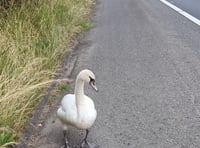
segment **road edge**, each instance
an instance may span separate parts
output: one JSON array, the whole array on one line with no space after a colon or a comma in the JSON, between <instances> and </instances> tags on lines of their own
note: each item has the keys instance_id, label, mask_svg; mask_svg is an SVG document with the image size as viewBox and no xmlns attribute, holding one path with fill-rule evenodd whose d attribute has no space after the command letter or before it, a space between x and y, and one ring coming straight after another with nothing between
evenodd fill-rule
<instances>
[{"instance_id":1,"label":"road edge","mask_svg":"<svg viewBox=\"0 0 200 148\"><path fill-rule=\"evenodd\" d=\"M23 137L20 138L19 143L16 147L21 148L25 148L29 147L29 144L31 140L31 137L36 134L34 133L37 131L38 127L37 125L40 124L40 118L44 112L45 108L48 104L48 101L52 93L55 88L57 83L56 82L52 82L48 87L46 92L42 96L40 101L35 108L34 111L33 115L25 128L24 132L23 133ZM58 69L54 76L53 80L65 78L69 78L71 75L75 67L78 57L79 53L77 49L78 48L78 44L77 42L74 46L69 49L70 50L66 52L64 57L63 58L59 68ZM53 101L56 102L56 100Z\"/></svg>"}]
</instances>

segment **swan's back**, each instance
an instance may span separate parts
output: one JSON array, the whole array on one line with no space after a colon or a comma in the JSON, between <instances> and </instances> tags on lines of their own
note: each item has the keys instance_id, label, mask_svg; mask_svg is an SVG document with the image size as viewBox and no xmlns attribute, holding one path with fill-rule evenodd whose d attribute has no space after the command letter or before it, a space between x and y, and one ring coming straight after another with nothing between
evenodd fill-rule
<instances>
[{"instance_id":1,"label":"swan's back","mask_svg":"<svg viewBox=\"0 0 200 148\"><path fill-rule=\"evenodd\" d=\"M61 106L60 107L57 111L57 114L60 120L65 123L69 124L73 124L72 125L76 122L77 118L77 111L75 99L75 95L73 94L68 94L64 96L61 102Z\"/></svg>"}]
</instances>

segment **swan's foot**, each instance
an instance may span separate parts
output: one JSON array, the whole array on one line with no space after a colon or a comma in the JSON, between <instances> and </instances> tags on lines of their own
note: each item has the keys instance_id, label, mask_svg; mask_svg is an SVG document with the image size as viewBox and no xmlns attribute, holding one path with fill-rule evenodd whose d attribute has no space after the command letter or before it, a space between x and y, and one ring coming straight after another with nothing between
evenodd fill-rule
<instances>
[{"instance_id":1,"label":"swan's foot","mask_svg":"<svg viewBox=\"0 0 200 148\"><path fill-rule=\"evenodd\" d=\"M82 142L80 146L80 148L99 148L99 146L94 144L92 144L85 140L85 141Z\"/></svg>"},{"instance_id":2,"label":"swan's foot","mask_svg":"<svg viewBox=\"0 0 200 148\"><path fill-rule=\"evenodd\" d=\"M77 148L77 146L68 144L66 144L61 147L59 148Z\"/></svg>"},{"instance_id":3,"label":"swan's foot","mask_svg":"<svg viewBox=\"0 0 200 148\"><path fill-rule=\"evenodd\" d=\"M64 143L66 144L59 148L73 148L69 146L71 145Z\"/></svg>"},{"instance_id":4,"label":"swan's foot","mask_svg":"<svg viewBox=\"0 0 200 148\"><path fill-rule=\"evenodd\" d=\"M65 142L65 146L64 144L61 148L73 148L73 146L70 146L70 145L67 139L67 134L65 129L63 132Z\"/></svg>"},{"instance_id":5,"label":"swan's foot","mask_svg":"<svg viewBox=\"0 0 200 148\"><path fill-rule=\"evenodd\" d=\"M86 136L85 137L82 141L80 145L80 148L98 148L99 146L92 144L87 141L87 138L89 131L90 130L86 129Z\"/></svg>"}]
</instances>

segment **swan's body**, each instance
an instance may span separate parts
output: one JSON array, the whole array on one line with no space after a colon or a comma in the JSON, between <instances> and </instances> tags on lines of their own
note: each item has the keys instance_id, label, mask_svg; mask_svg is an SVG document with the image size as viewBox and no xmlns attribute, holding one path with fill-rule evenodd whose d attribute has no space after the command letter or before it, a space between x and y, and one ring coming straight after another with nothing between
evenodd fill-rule
<instances>
[{"instance_id":1,"label":"swan's body","mask_svg":"<svg viewBox=\"0 0 200 148\"><path fill-rule=\"evenodd\" d=\"M57 113L59 118L63 124L64 126L69 125L73 126L80 129L86 129L90 128L93 124L96 118L97 114L93 101L87 96L85 95L84 94L82 104L80 104L76 105L75 95L73 94L68 94L66 95L65 95L61 103L61 107L58 109ZM64 128L65 130L65 127Z\"/></svg>"},{"instance_id":2,"label":"swan's body","mask_svg":"<svg viewBox=\"0 0 200 148\"><path fill-rule=\"evenodd\" d=\"M97 113L94 104L93 100L84 94L84 83L87 82L97 91L97 89L95 85L95 75L89 70L82 70L77 77L76 81L75 90L75 94L68 94L63 97L60 108L57 111L58 118L59 118L63 125L63 130L65 131L67 130L67 126L73 126L79 129L86 129L88 134L88 130L93 124L96 119ZM69 148L69 146L68 142L66 138L66 133L64 133L64 134L66 141L65 147ZM86 140L87 138L87 133L85 138L83 142L88 143Z\"/></svg>"}]
</instances>

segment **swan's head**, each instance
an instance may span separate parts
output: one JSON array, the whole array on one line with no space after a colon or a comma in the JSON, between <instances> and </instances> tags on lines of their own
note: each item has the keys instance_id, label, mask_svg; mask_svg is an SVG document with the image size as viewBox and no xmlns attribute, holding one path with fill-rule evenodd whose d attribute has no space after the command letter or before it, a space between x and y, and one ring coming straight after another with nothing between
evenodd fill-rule
<instances>
[{"instance_id":1,"label":"swan's head","mask_svg":"<svg viewBox=\"0 0 200 148\"><path fill-rule=\"evenodd\" d=\"M92 88L96 91L98 91L97 87L96 86L95 76L93 72L87 69L83 70L82 70L79 74L77 78L85 82L90 84Z\"/></svg>"}]
</instances>

